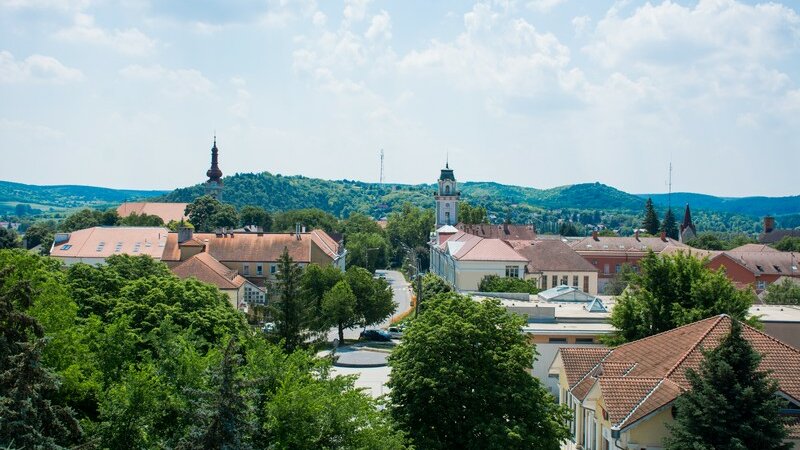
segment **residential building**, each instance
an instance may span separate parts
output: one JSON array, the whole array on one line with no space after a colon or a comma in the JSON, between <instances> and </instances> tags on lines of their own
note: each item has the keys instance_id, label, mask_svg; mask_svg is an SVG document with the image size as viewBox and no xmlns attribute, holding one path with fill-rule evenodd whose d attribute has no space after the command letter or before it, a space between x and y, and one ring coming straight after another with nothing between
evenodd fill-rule
<instances>
[{"instance_id":1,"label":"residential building","mask_svg":"<svg viewBox=\"0 0 800 450\"><path fill-rule=\"evenodd\" d=\"M430 265L430 270L441 277L458 291L477 291L481 280L488 275L493 275L504 277L524 278L527 260L516 252L505 242L499 239L482 238L462 232L448 234L446 238L440 242L436 240L431 242Z\"/></svg>"},{"instance_id":2,"label":"residential building","mask_svg":"<svg viewBox=\"0 0 800 450\"><path fill-rule=\"evenodd\" d=\"M438 181L437 190L434 195L436 207L436 228L446 225L453 225L458 223L458 202L460 197L460 193L457 189L457 184L453 170L449 168L449 160L441 171Z\"/></svg>"},{"instance_id":3,"label":"residential building","mask_svg":"<svg viewBox=\"0 0 800 450\"><path fill-rule=\"evenodd\" d=\"M685 244L667 237L663 232L660 237L640 237L638 232L633 237L601 236L595 231L591 236L569 243L574 251L598 269L598 292L603 292L605 285L621 270L623 263L633 266L634 270L638 270L638 262L651 251L658 254L670 247L681 249L690 249Z\"/></svg>"},{"instance_id":4,"label":"residential building","mask_svg":"<svg viewBox=\"0 0 800 450\"><path fill-rule=\"evenodd\" d=\"M515 251L527 260L525 268L525 278L534 280L540 289L545 290L552 287L563 286L571 286L579 289L586 293L594 295L598 294L598 269L581 256L565 242L555 239L522 241L511 241L510 244Z\"/></svg>"},{"instance_id":5,"label":"residential building","mask_svg":"<svg viewBox=\"0 0 800 450\"><path fill-rule=\"evenodd\" d=\"M168 224L171 221L180 222L189 218L185 216L185 210L188 203L169 203L147 202L127 202L120 205L117 209L118 215L123 218L131 215L131 214L157 216L163 220L164 224Z\"/></svg>"},{"instance_id":6,"label":"residential building","mask_svg":"<svg viewBox=\"0 0 800 450\"><path fill-rule=\"evenodd\" d=\"M756 249L756 251L740 251L734 250L719 252L711 257L707 265L711 269L718 269L723 266L726 274L739 288L753 287L757 293L763 292L767 286L782 277L796 278L800 276L798 268L800 264L800 253L788 252L782 252L769 248L760 248L752 246L742 246L747 250Z\"/></svg>"},{"instance_id":7,"label":"residential building","mask_svg":"<svg viewBox=\"0 0 800 450\"><path fill-rule=\"evenodd\" d=\"M758 242L764 244L772 244L776 243L785 237L796 237L800 238L800 229L775 229L775 221L774 217L766 216L763 220L763 231L758 237Z\"/></svg>"},{"instance_id":8,"label":"residential building","mask_svg":"<svg viewBox=\"0 0 800 450\"><path fill-rule=\"evenodd\" d=\"M800 349L800 306L796 305L771 305L759 304L751 307L749 311L750 315L758 318L759 322L764 326L763 331L769 335L774 337L796 348ZM800 280L796 279L791 279L799 284Z\"/></svg>"},{"instance_id":9,"label":"residential building","mask_svg":"<svg viewBox=\"0 0 800 450\"><path fill-rule=\"evenodd\" d=\"M559 380L559 401L573 411L573 419L570 423L571 440L565 447L570 449L581 448L589 450L624 449L661 449L675 415L674 402L682 393L691 388L686 376L687 369L698 369L703 358L703 352L714 349L731 329L731 317L719 315L611 349L599 347L587 348L560 348L548 371ZM778 385L779 396L785 400L786 407L782 412L796 417L800 412L800 350L749 326L743 325L743 335L762 356L759 369L768 372ZM800 443L800 427L796 421L789 427L790 441Z\"/></svg>"},{"instance_id":10,"label":"residential building","mask_svg":"<svg viewBox=\"0 0 800 450\"><path fill-rule=\"evenodd\" d=\"M697 236L696 228L692 221L691 216L690 208L687 202L685 209L684 217L682 222L680 226L679 235L679 240L682 244Z\"/></svg>"},{"instance_id":11,"label":"residential building","mask_svg":"<svg viewBox=\"0 0 800 450\"><path fill-rule=\"evenodd\" d=\"M50 251L50 256L58 259L69 265L80 262L93 265L103 264L108 257L118 254L126 254L134 256L147 255L158 260L162 259L170 231L165 227L105 227L99 226L66 233L56 233Z\"/></svg>"},{"instance_id":12,"label":"residential building","mask_svg":"<svg viewBox=\"0 0 800 450\"><path fill-rule=\"evenodd\" d=\"M181 278L195 278L203 282L215 285L229 297L229 301L234 308L242 310L246 308L248 304L266 304L266 296L265 292L239 274L236 270L232 270L215 259L209 253L201 252L187 259L171 269L174 274Z\"/></svg>"}]
</instances>

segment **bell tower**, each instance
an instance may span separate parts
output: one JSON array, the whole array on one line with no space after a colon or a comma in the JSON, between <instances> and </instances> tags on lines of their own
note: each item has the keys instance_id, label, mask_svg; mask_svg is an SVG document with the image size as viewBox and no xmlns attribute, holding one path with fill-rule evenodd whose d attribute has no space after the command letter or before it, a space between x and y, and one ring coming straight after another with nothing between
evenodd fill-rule
<instances>
[{"instance_id":1,"label":"bell tower","mask_svg":"<svg viewBox=\"0 0 800 450\"><path fill-rule=\"evenodd\" d=\"M222 176L223 174L218 165L218 149L216 143L216 136L214 136L213 146L211 150L211 168L205 173L209 177L205 185L205 194L211 196L221 201L221 197L223 186Z\"/></svg>"},{"instance_id":2,"label":"bell tower","mask_svg":"<svg viewBox=\"0 0 800 450\"><path fill-rule=\"evenodd\" d=\"M441 170L440 176L438 180L438 187L434 196L436 204L436 229L446 225L454 225L458 223L457 213L458 209L457 205L460 197L460 193L457 189L457 183L454 176L453 170L449 168L449 161L447 161L445 168Z\"/></svg>"}]
</instances>

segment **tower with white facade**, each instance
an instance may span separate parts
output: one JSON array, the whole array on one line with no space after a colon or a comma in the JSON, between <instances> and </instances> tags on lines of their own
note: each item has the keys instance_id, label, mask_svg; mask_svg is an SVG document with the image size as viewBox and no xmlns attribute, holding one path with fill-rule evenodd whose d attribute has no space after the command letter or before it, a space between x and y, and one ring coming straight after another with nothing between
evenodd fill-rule
<instances>
[{"instance_id":1,"label":"tower with white facade","mask_svg":"<svg viewBox=\"0 0 800 450\"><path fill-rule=\"evenodd\" d=\"M454 225L458 223L457 213L458 209L457 205L460 197L460 193L457 189L457 183L454 177L453 170L449 168L449 160L441 171L438 181L438 189L434 196L436 203L436 229L446 225Z\"/></svg>"}]
</instances>

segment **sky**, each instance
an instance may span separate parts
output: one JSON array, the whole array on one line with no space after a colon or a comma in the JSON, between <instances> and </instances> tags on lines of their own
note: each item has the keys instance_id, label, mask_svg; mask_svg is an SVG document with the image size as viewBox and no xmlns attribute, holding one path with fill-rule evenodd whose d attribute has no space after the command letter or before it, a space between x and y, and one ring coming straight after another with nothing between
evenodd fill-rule
<instances>
[{"instance_id":1,"label":"sky","mask_svg":"<svg viewBox=\"0 0 800 450\"><path fill-rule=\"evenodd\" d=\"M434 183L447 158L460 181L490 181L543 188L586 182L601 182L632 193L666 192L671 161L673 190L729 196L800 195L800 3L723 0L678 1L540 0L501 1L259 0L0 0L0 179L33 184L77 184L140 189L170 189L204 182L215 132L223 173L267 172L331 179L378 181L383 148L385 182Z\"/></svg>"}]
</instances>

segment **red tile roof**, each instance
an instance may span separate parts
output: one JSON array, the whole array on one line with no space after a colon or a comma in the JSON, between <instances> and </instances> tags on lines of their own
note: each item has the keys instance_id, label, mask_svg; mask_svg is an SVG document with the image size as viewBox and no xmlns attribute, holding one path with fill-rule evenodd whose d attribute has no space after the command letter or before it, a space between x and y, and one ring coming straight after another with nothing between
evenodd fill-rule
<instances>
[{"instance_id":1,"label":"red tile roof","mask_svg":"<svg viewBox=\"0 0 800 450\"><path fill-rule=\"evenodd\" d=\"M714 259L725 257L742 266L753 273L757 276L764 274L771 275L800 276L800 253L790 252L773 251L739 252L727 251L719 254Z\"/></svg>"},{"instance_id":2,"label":"red tile roof","mask_svg":"<svg viewBox=\"0 0 800 450\"><path fill-rule=\"evenodd\" d=\"M531 240L536 239L536 233L534 225L512 224L469 224L459 223L454 227L459 230L479 237L506 240Z\"/></svg>"},{"instance_id":3,"label":"red tile roof","mask_svg":"<svg viewBox=\"0 0 800 450\"><path fill-rule=\"evenodd\" d=\"M173 220L177 222L188 219L184 214L187 203L170 203L148 202L127 202L122 204L117 208L117 212L120 217L126 217L130 215L134 212L139 215L146 214L161 217L165 224Z\"/></svg>"},{"instance_id":4,"label":"red tile roof","mask_svg":"<svg viewBox=\"0 0 800 450\"><path fill-rule=\"evenodd\" d=\"M529 273L539 273L545 271L598 272L597 268L577 253L574 249L564 242L560 240L542 240L540 241L514 242L512 245L519 254L528 260L527 269Z\"/></svg>"},{"instance_id":5,"label":"red tile roof","mask_svg":"<svg viewBox=\"0 0 800 450\"><path fill-rule=\"evenodd\" d=\"M458 232L439 245L440 249L449 251L454 259L462 261L488 261L527 262L527 259L523 257L513 250L511 246L502 240L498 239L489 239L483 238L462 232Z\"/></svg>"},{"instance_id":6,"label":"red tile roof","mask_svg":"<svg viewBox=\"0 0 800 450\"><path fill-rule=\"evenodd\" d=\"M605 236L600 236L596 237L588 237L571 243L572 248L580 254L587 253L603 252L616 253L646 253L650 250L659 253L669 246L673 246L688 249L689 247L684 244L670 238L666 238L663 240L659 237L627 237Z\"/></svg>"},{"instance_id":7,"label":"red tile roof","mask_svg":"<svg viewBox=\"0 0 800 450\"><path fill-rule=\"evenodd\" d=\"M238 289L248 281L235 271L230 269L212 257L210 254L203 252L193 256L170 270L180 278L188 278L193 277L203 282L212 284L224 290Z\"/></svg>"},{"instance_id":8,"label":"red tile roof","mask_svg":"<svg viewBox=\"0 0 800 450\"><path fill-rule=\"evenodd\" d=\"M691 387L685 375L688 369L698 370L703 358L702 351L714 349L730 331L731 319L725 315L720 315L626 344L610 350L592 349L589 353L582 349L565 348L560 350L568 383L576 397L583 398L588 392L586 379L597 378L613 425L620 428L624 428L673 401L682 391ZM772 377L778 382L779 390L796 401L800 400L800 351L756 329L743 325L742 334L762 356L759 369L770 372ZM594 365L586 369L594 361Z\"/></svg>"},{"instance_id":9,"label":"red tile roof","mask_svg":"<svg viewBox=\"0 0 800 450\"><path fill-rule=\"evenodd\" d=\"M160 260L164 252L169 230L162 227L93 227L68 233L68 239L53 245L50 255L54 257L67 258L105 258L117 254L126 254L134 256L147 255Z\"/></svg>"}]
</instances>

